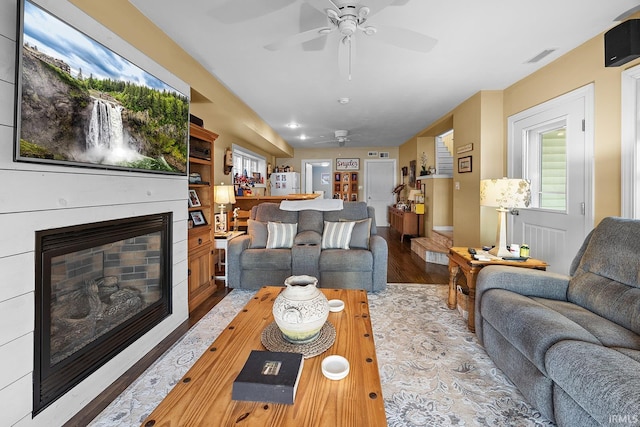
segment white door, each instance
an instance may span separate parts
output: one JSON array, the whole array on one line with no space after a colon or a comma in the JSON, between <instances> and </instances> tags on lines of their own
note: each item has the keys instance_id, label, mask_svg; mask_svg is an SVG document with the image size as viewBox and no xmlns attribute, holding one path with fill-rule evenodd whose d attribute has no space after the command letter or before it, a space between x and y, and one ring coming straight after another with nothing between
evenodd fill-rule
<instances>
[{"instance_id":1,"label":"white door","mask_svg":"<svg viewBox=\"0 0 640 427\"><path fill-rule=\"evenodd\" d=\"M568 275L570 265L585 237L593 225L592 200L593 140L592 136L593 86L589 85L509 118L509 177L522 177L531 181L532 202L530 208L520 210L510 217L510 235L509 242L529 244L531 256L545 261L550 265L547 270Z\"/></svg>"},{"instance_id":2,"label":"white door","mask_svg":"<svg viewBox=\"0 0 640 427\"><path fill-rule=\"evenodd\" d=\"M374 207L376 215L375 221L377 226L389 226L388 211L388 207L394 204L394 196L392 192L396 185L397 168L395 159L384 159L380 160L364 160L365 186L365 196L368 206Z\"/></svg>"}]
</instances>

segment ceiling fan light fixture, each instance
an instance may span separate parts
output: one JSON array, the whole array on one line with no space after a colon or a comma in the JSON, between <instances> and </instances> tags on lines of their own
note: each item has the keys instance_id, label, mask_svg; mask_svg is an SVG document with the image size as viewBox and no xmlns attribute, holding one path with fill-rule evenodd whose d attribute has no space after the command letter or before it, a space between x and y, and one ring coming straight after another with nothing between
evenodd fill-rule
<instances>
[{"instance_id":1,"label":"ceiling fan light fixture","mask_svg":"<svg viewBox=\"0 0 640 427\"><path fill-rule=\"evenodd\" d=\"M377 28L373 26L367 26L362 28L363 32L368 36L371 36L377 33Z\"/></svg>"}]
</instances>

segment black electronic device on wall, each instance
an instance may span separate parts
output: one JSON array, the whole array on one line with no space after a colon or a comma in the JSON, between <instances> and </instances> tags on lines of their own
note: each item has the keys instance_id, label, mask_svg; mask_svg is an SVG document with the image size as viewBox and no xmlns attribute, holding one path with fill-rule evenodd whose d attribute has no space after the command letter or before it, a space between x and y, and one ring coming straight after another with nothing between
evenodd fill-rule
<instances>
[{"instance_id":1,"label":"black electronic device on wall","mask_svg":"<svg viewBox=\"0 0 640 427\"><path fill-rule=\"evenodd\" d=\"M605 50L605 67L615 67L620 66L634 59L640 57L640 19L630 19L607 31L604 36Z\"/></svg>"}]
</instances>

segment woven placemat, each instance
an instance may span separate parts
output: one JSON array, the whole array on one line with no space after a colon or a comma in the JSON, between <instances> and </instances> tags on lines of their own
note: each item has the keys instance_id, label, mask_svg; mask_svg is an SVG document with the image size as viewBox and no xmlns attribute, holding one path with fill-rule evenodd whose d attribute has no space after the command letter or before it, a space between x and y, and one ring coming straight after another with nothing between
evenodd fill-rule
<instances>
[{"instance_id":1,"label":"woven placemat","mask_svg":"<svg viewBox=\"0 0 640 427\"><path fill-rule=\"evenodd\" d=\"M335 342L336 334L335 328L331 323L327 321L320 330L318 338L311 342L302 344L293 344L286 340L283 336L275 321L271 323L262 331L261 338L262 343L267 350L277 352L293 352L303 354L304 358L310 358L319 355L328 349Z\"/></svg>"}]
</instances>

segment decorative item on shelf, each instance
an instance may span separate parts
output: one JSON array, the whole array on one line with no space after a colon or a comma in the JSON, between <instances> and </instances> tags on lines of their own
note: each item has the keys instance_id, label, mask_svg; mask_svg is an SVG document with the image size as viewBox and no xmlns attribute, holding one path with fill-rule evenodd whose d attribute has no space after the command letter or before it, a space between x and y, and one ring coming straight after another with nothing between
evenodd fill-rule
<instances>
[{"instance_id":1,"label":"decorative item on shelf","mask_svg":"<svg viewBox=\"0 0 640 427\"><path fill-rule=\"evenodd\" d=\"M435 175L436 173L436 168L432 166L429 166L427 175Z\"/></svg>"},{"instance_id":2,"label":"decorative item on shelf","mask_svg":"<svg viewBox=\"0 0 640 427\"><path fill-rule=\"evenodd\" d=\"M392 192L392 194L395 194L396 196L396 204L398 204L400 200L400 196L406 185L404 183L396 186Z\"/></svg>"},{"instance_id":3,"label":"decorative item on shelf","mask_svg":"<svg viewBox=\"0 0 640 427\"><path fill-rule=\"evenodd\" d=\"M233 168L233 153L231 149L226 147L225 151L224 160L224 166L223 171L225 175L229 175L231 172Z\"/></svg>"},{"instance_id":4,"label":"decorative item on shelf","mask_svg":"<svg viewBox=\"0 0 640 427\"><path fill-rule=\"evenodd\" d=\"M220 215L224 218L224 209L225 205L230 204L236 203L234 187L233 185L224 185L222 182L221 185L214 187L214 202L219 205L220 211ZM226 218L224 224L225 229L218 231L218 221L216 224L216 232L226 232Z\"/></svg>"},{"instance_id":5,"label":"decorative item on shelf","mask_svg":"<svg viewBox=\"0 0 640 427\"><path fill-rule=\"evenodd\" d=\"M512 255L507 248L506 243L506 213L510 212L517 215L517 209L529 207L531 201L530 182L524 179L513 179L504 178L500 179L489 179L481 180L480 185L480 205L496 207L499 216L495 247L488 252L491 254L498 257L508 257Z\"/></svg>"},{"instance_id":6,"label":"decorative item on shelf","mask_svg":"<svg viewBox=\"0 0 640 427\"><path fill-rule=\"evenodd\" d=\"M317 287L318 280L313 275L289 276L284 283L286 287L276 298L273 305L273 314L275 321L286 341L296 344L302 344L314 341L318 336L329 315L329 305L326 297Z\"/></svg>"},{"instance_id":7,"label":"decorative item on shelf","mask_svg":"<svg viewBox=\"0 0 640 427\"><path fill-rule=\"evenodd\" d=\"M427 168L427 157L425 152L422 152L420 159L421 161L421 167L420 176L428 175L430 174L428 169Z\"/></svg>"},{"instance_id":8,"label":"decorative item on shelf","mask_svg":"<svg viewBox=\"0 0 640 427\"><path fill-rule=\"evenodd\" d=\"M234 222L233 227L233 232L238 231L238 214L240 210L240 208L238 207L233 210L233 218Z\"/></svg>"}]
</instances>

